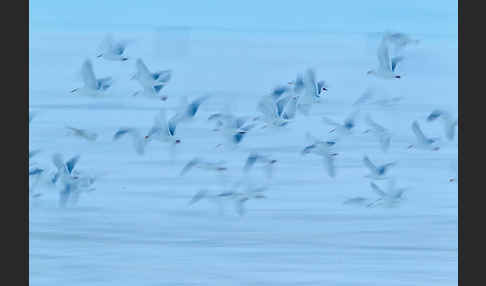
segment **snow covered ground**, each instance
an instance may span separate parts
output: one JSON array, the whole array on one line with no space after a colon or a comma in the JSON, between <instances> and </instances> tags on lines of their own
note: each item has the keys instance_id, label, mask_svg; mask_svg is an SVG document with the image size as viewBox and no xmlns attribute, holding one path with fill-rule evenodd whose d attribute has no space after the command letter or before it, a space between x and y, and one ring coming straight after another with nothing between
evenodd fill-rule
<instances>
[{"instance_id":1,"label":"snow covered ground","mask_svg":"<svg viewBox=\"0 0 486 286\"><path fill-rule=\"evenodd\" d=\"M125 50L130 61L114 62L96 58L96 48L108 31L38 31L30 33L30 110L38 113L30 125L30 149L41 149L34 162L53 171L52 156L56 151L67 157L80 154L79 169L104 175L95 184L96 190L82 195L77 206L62 209L58 207L59 188L51 188L44 184L37 187L44 195L30 201L29 224L29 270L31 285L385 285L456 285L458 277L458 193L457 182L449 182L458 154L457 132L454 141L446 141L440 122L427 123L425 119L434 108L448 109L457 118L457 36L413 35L422 42L405 50L406 58L398 68L403 77L398 80L382 80L365 74L377 65L376 51L379 35L343 33L339 34L278 32L268 33L187 29L180 35L173 31L139 30L114 32L114 36L134 40ZM241 115L257 115L256 106L258 99L280 84L285 84L307 68L314 68L318 77L329 84L328 96L321 103L313 106L310 116L298 115L296 121L283 128L251 131L237 148L216 147L223 139L207 121L208 116L229 106L234 113ZM324 140L330 128L321 121L323 115L340 121L351 112L353 104L369 86L403 100L391 107L367 106L361 110L393 132L390 150L383 154L375 138L363 133L366 126L360 121L354 134L339 144L336 179L328 177L318 156L299 154L306 143L306 131ZM182 139L174 161L169 158L167 145L153 141L142 156L135 154L130 138L113 142L112 135L122 126L138 127L145 132L152 126L154 116L164 106L172 115L182 95L191 98L211 94L210 100L202 106L194 122L179 125L177 131ZM222 178L200 170L193 170L182 178L178 173L195 155L212 161L225 160L228 166L226 183L243 179L268 185L265 199L246 201L247 214L239 216L228 201L222 213L207 200L188 206L189 201L199 189L219 190ZM399 186L409 188L402 203L392 208L377 207L369 208L342 204L346 199L359 196L375 199L362 159L365 154L378 163L397 161L397 166L390 171ZM128 78L135 72L134 59L142 58L150 69L173 69L172 81L161 91L170 98L165 102L130 95L140 87ZM78 72L85 58L91 58L97 77L113 76L116 82L105 98L75 97L69 91L83 84ZM242 168L251 150L262 150L278 159L273 178L268 181L257 168L245 179ZM427 136L441 138L441 148L438 152L406 149L415 139L410 127L413 120L417 120ZM66 125L96 131L100 136L94 143L67 135Z\"/></svg>"}]
</instances>

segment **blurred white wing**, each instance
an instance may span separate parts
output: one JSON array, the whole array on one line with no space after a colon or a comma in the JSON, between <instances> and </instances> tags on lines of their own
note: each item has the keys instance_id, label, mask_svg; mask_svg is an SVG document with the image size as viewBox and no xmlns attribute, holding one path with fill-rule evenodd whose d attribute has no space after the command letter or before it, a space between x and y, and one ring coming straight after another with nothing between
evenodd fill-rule
<instances>
[{"instance_id":1,"label":"blurred white wing","mask_svg":"<svg viewBox=\"0 0 486 286\"><path fill-rule=\"evenodd\" d=\"M386 41L385 38L383 38L378 49L377 55L380 69L384 70L385 71L391 71L391 63L389 53L389 49Z\"/></svg>"},{"instance_id":2,"label":"blurred white wing","mask_svg":"<svg viewBox=\"0 0 486 286\"><path fill-rule=\"evenodd\" d=\"M427 139L421 130L419 125L417 121L414 121L412 124L412 130L416 137L418 141L422 143L426 143L427 141Z\"/></svg>"},{"instance_id":3,"label":"blurred white wing","mask_svg":"<svg viewBox=\"0 0 486 286\"><path fill-rule=\"evenodd\" d=\"M136 67L137 71L141 77L147 79L151 78L151 74L150 72L144 63L142 59L138 58L136 61Z\"/></svg>"},{"instance_id":4,"label":"blurred white wing","mask_svg":"<svg viewBox=\"0 0 486 286\"><path fill-rule=\"evenodd\" d=\"M364 165L374 174L378 173L376 166L373 164L367 156L364 156L363 161Z\"/></svg>"},{"instance_id":5,"label":"blurred white wing","mask_svg":"<svg viewBox=\"0 0 486 286\"><path fill-rule=\"evenodd\" d=\"M84 84L91 89L95 89L94 90L98 89L97 82L93 69L92 64L90 60L85 60L85 61L82 66L81 73Z\"/></svg>"}]
</instances>

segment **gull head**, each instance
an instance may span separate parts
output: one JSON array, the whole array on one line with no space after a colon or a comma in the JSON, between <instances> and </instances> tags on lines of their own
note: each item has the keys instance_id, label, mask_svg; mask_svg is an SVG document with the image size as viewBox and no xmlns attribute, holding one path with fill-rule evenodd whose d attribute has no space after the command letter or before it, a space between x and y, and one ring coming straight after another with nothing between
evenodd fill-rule
<instances>
[{"instance_id":1,"label":"gull head","mask_svg":"<svg viewBox=\"0 0 486 286\"><path fill-rule=\"evenodd\" d=\"M275 164L277 161L278 160L272 159L270 162L270 164Z\"/></svg>"},{"instance_id":2,"label":"gull head","mask_svg":"<svg viewBox=\"0 0 486 286\"><path fill-rule=\"evenodd\" d=\"M182 140L178 139L176 141L175 139L175 144L178 144L182 142L180 141Z\"/></svg>"},{"instance_id":3,"label":"gull head","mask_svg":"<svg viewBox=\"0 0 486 286\"><path fill-rule=\"evenodd\" d=\"M395 78L401 78L401 76L397 75L395 76L393 77Z\"/></svg>"},{"instance_id":4,"label":"gull head","mask_svg":"<svg viewBox=\"0 0 486 286\"><path fill-rule=\"evenodd\" d=\"M127 61L129 59L127 57L123 57L122 59L121 57L121 61Z\"/></svg>"},{"instance_id":5,"label":"gull head","mask_svg":"<svg viewBox=\"0 0 486 286\"><path fill-rule=\"evenodd\" d=\"M97 58L101 58L103 55L104 54L101 54L97 55Z\"/></svg>"},{"instance_id":6,"label":"gull head","mask_svg":"<svg viewBox=\"0 0 486 286\"><path fill-rule=\"evenodd\" d=\"M374 75L377 73L373 70L369 70L367 73L367 75Z\"/></svg>"},{"instance_id":7,"label":"gull head","mask_svg":"<svg viewBox=\"0 0 486 286\"><path fill-rule=\"evenodd\" d=\"M79 89L77 88L73 89L69 92L73 93L77 91Z\"/></svg>"}]
</instances>

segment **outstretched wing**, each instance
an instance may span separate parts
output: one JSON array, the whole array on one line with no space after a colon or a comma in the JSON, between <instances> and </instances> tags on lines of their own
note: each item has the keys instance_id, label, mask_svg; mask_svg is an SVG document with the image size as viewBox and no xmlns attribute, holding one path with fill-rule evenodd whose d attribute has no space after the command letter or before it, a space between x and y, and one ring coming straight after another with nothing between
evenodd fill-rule
<instances>
[{"instance_id":1,"label":"outstretched wing","mask_svg":"<svg viewBox=\"0 0 486 286\"><path fill-rule=\"evenodd\" d=\"M189 202L189 205L191 205L197 202L203 198L207 196L206 195L208 191L205 189L203 190L201 190L196 193Z\"/></svg>"},{"instance_id":2,"label":"outstretched wing","mask_svg":"<svg viewBox=\"0 0 486 286\"><path fill-rule=\"evenodd\" d=\"M245 164L244 168L243 168L245 172L248 172L250 169L255 163L258 157L259 156L255 153L251 153L248 157Z\"/></svg>"},{"instance_id":3,"label":"outstretched wing","mask_svg":"<svg viewBox=\"0 0 486 286\"><path fill-rule=\"evenodd\" d=\"M199 161L197 158L195 158L193 159L186 164L183 168L180 173L180 176L182 176L184 175L196 165Z\"/></svg>"},{"instance_id":4,"label":"outstretched wing","mask_svg":"<svg viewBox=\"0 0 486 286\"><path fill-rule=\"evenodd\" d=\"M131 133L129 132L133 132L134 129L130 128L121 128L114 134L113 139L113 140L117 140L119 139L126 134Z\"/></svg>"},{"instance_id":5,"label":"outstretched wing","mask_svg":"<svg viewBox=\"0 0 486 286\"><path fill-rule=\"evenodd\" d=\"M395 71L397 64L403 60L405 58L402 56L396 56L398 57L393 57L391 60L391 67L392 71Z\"/></svg>"},{"instance_id":6,"label":"outstretched wing","mask_svg":"<svg viewBox=\"0 0 486 286\"><path fill-rule=\"evenodd\" d=\"M324 158L324 166L328 174L331 178L334 178L336 174L336 170L334 160L334 156L330 155L332 154L327 154Z\"/></svg>"},{"instance_id":7,"label":"outstretched wing","mask_svg":"<svg viewBox=\"0 0 486 286\"><path fill-rule=\"evenodd\" d=\"M381 69L385 71L392 71L390 58L389 53L389 48L387 44L387 41L383 38L378 49L377 53L379 65L380 69Z\"/></svg>"},{"instance_id":8,"label":"outstretched wing","mask_svg":"<svg viewBox=\"0 0 486 286\"><path fill-rule=\"evenodd\" d=\"M71 174L78 161L79 161L80 155L76 155L66 162L66 167L69 174Z\"/></svg>"},{"instance_id":9,"label":"outstretched wing","mask_svg":"<svg viewBox=\"0 0 486 286\"><path fill-rule=\"evenodd\" d=\"M373 173L377 173L378 172L377 168L370 160L367 156L364 156L363 161L364 165Z\"/></svg>"},{"instance_id":10,"label":"outstretched wing","mask_svg":"<svg viewBox=\"0 0 486 286\"><path fill-rule=\"evenodd\" d=\"M102 89L100 90L104 91L110 87L113 83L113 81L112 77L107 77L99 79L95 82L97 82L97 88Z\"/></svg>"},{"instance_id":11,"label":"outstretched wing","mask_svg":"<svg viewBox=\"0 0 486 286\"><path fill-rule=\"evenodd\" d=\"M150 78L151 78L151 74L147 67L144 63L142 59L138 58L136 61L136 68L139 75L147 79Z\"/></svg>"},{"instance_id":12,"label":"outstretched wing","mask_svg":"<svg viewBox=\"0 0 486 286\"><path fill-rule=\"evenodd\" d=\"M90 60L85 60L83 64L82 63L81 74L82 78L85 85L90 88L95 90L98 88L98 84L93 70L92 64Z\"/></svg>"},{"instance_id":13,"label":"outstretched wing","mask_svg":"<svg viewBox=\"0 0 486 286\"><path fill-rule=\"evenodd\" d=\"M427 140L427 139L420 128L420 127L417 121L413 121L412 126L412 130L416 137L419 142L426 142Z\"/></svg>"},{"instance_id":14,"label":"outstretched wing","mask_svg":"<svg viewBox=\"0 0 486 286\"><path fill-rule=\"evenodd\" d=\"M379 195L381 197L385 197L386 195L386 193L374 183L372 182L371 181L370 185L373 191Z\"/></svg>"}]
</instances>

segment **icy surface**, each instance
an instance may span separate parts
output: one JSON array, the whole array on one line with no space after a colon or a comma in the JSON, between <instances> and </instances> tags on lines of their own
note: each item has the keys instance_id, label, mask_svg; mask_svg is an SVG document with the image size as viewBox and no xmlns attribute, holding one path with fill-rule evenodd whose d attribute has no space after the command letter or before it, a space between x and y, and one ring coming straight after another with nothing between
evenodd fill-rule
<instances>
[{"instance_id":1,"label":"icy surface","mask_svg":"<svg viewBox=\"0 0 486 286\"><path fill-rule=\"evenodd\" d=\"M30 200L29 225L29 270L31 285L397 285L456 285L458 261L457 182L448 182L454 172L450 165L457 161L457 134L453 142L445 140L440 122L427 123L425 119L434 108L444 108L457 117L457 37L417 36L421 43L405 50L406 59L399 68L403 76L400 80L381 80L365 74L377 65L376 48L379 38L364 34L306 34L185 31L186 35L177 37L175 32L158 29L116 33L114 35L135 40L126 50L129 62L112 62L96 58L96 48L108 31L96 32L43 31L30 33L30 110L38 112L30 125L30 148L43 150L35 158L38 165L53 169L51 157L56 151L67 157L80 154L79 169L104 174L95 184L96 190L82 195L77 206L62 209L58 207L59 188L38 185L44 196ZM298 115L296 121L283 128L251 131L237 148L216 147L223 139L207 121L208 116L229 106L234 113L241 115L257 115L256 102L276 85L285 84L307 68L314 68L318 78L329 82L329 93L322 102L313 106L310 116ZM393 135L390 150L384 154L373 137L363 133L365 126L360 122L354 134L340 143L336 160L337 176L333 179L326 175L320 157L299 154L307 143L305 135L308 131L318 138L326 138L330 128L321 121L322 115L341 121L352 109L352 105L369 86L403 100L390 107L368 106L361 111L371 113L374 120L391 130ZM242 169L251 150L263 150L278 160L273 177L268 182L259 168L252 170L247 180L268 184L267 199L247 201L247 214L239 216L229 201L221 214L215 205L207 201L188 206L189 199L201 188L216 190L221 187L221 177L196 169L181 178L179 171L196 155L212 161L226 160L228 168L226 183L245 178ZM192 122L178 126L178 133L182 139L174 160L170 159L168 146L154 141L142 157L136 154L129 139L112 142L112 135L122 126L136 127L147 132L161 106L173 114L181 96L193 97L211 95ZM391 171L400 187L408 187L403 203L393 208L368 208L342 204L347 199L358 196L375 199L362 159L365 154L380 164L392 161L399 162ZM165 102L130 95L140 87L130 77L135 71L134 60L142 57L150 69L173 69L172 81L161 92L170 98ZM82 84L78 71L85 58L91 58L97 77L113 76L116 82L105 98L76 97L68 92ZM416 119L429 137L441 137L441 149L437 152L407 149L415 140L410 125ZM67 135L67 125L96 132L99 136L95 143ZM184 53L174 53L180 47Z\"/></svg>"}]
</instances>

